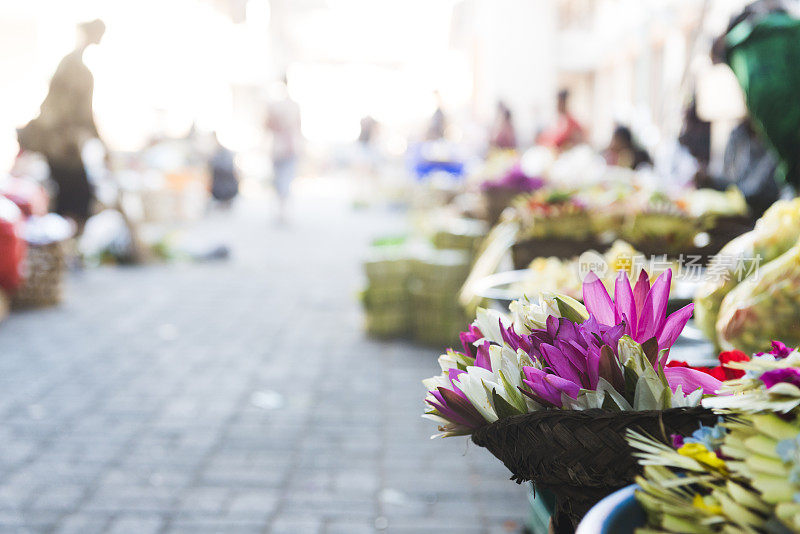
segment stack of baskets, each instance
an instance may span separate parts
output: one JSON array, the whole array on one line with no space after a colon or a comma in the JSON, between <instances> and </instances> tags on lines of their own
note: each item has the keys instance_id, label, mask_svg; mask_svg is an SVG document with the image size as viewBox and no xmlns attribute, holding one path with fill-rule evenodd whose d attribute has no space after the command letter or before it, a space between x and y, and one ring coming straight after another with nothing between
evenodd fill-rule
<instances>
[{"instance_id":1,"label":"stack of baskets","mask_svg":"<svg viewBox=\"0 0 800 534\"><path fill-rule=\"evenodd\" d=\"M460 332L468 322L465 312L458 302L457 295L469 273L471 256L467 251L448 250L429 250L418 255L414 260L412 266L412 276L409 282L409 289L413 312L410 316L412 332L415 340L427 344L435 345L455 342Z\"/></svg>"},{"instance_id":2,"label":"stack of baskets","mask_svg":"<svg viewBox=\"0 0 800 534\"><path fill-rule=\"evenodd\" d=\"M61 302L63 294L63 281L65 277L66 265L65 242L59 241L46 244L28 244L26 255L23 264L23 283L12 296L12 307L17 308L26 308L52 306Z\"/></svg>"},{"instance_id":3,"label":"stack of baskets","mask_svg":"<svg viewBox=\"0 0 800 534\"><path fill-rule=\"evenodd\" d=\"M406 335L409 330L409 308L410 304L407 289L411 266L411 260L407 256L403 247L398 245L372 247L369 258L364 262L364 269L369 285L360 293L365 313L365 328L368 334L378 337L397 337Z\"/></svg>"},{"instance_id":4,"label":"stack of baskets","mask_svg":"<svg viewBox=\"0 0 800 534\"><path fill-rule=\"evenodd\" d=\"M464 310L458 302L457 295L468 276L475 249L485 233L485 226L482 222L466 219L459 219L436 227L428 240L399 237L386 238L374 242L364 266L368 284L361 294L365 317L365 328L368 334L378 337L409 337L426 344L437 345L451 343L458 340L458 335L468 321Z\"/></svg>"}]
</instances>

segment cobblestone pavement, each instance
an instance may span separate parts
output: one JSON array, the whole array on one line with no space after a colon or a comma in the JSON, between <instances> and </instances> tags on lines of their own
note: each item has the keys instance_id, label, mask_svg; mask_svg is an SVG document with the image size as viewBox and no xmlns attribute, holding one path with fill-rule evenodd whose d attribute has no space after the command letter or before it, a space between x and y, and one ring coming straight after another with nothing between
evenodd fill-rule
<instances>
[{"instance_id":1,"label":"cobblestone pavement","mask_svg":"<svg viewBox=\"0 0 800 534\"><path fill-rule=\"evenodd\" d=\"M371 235L396 227L403 217L350 212L344 204L310 199L289 228L274 227L264 214L243 209L233 216L213 215L202 232L209 239L226 238L234 251L228 262L89 269L71 276L66 302L60 308L17 313L0 327L0 532L108 533L374 533L518 533L525 513L525 490L512 482L501 463L463 438L430 441L433 424L420 418L424 391L419 380L436 372L437 349L366 340L360 330L360 312L355 296L360 280L359 257Z\"/></svg>"}]
</instances>

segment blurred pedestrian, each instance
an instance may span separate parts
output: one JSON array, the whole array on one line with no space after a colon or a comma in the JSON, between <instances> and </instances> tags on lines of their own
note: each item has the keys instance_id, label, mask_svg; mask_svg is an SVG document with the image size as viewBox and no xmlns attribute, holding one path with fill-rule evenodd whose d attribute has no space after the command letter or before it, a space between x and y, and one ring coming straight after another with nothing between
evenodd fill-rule
<instances>
[{"instance_id":1,"label":"blurred pedestrian","mask_svg":"<svg viewBox=\"0 0 800 534\"><path fill-rule=\"evenodd\" d=\"M609 145L604 152L604 157L608 165L623 167L635 170L642 165L653 165L649 153L636 143L634 139L631 131L628 127L620 125L615 128Z\"/></svg>"},{"instance_id":2,"label":"blurred pedestrian","mask_svg":"<svg viewBox=\"0 0 800 534\"><path fill-rule=\"evenodd\" d=\"M504 102L500 101L497 105L497 113L490 142L491 148L506 150L515 150L517 146L516 134L513 122L513 116L511 110Z\"/></svg>"},{"instance_id":3,"label":"blurred pedestrian","mask_svg":"<svg viewBox=\"0 0 800 534\"><path fill-rule=\"evenodd\" d=\"M366 115L360 121L360 130L358 138L358 142L365 147L369 147L373 144L378 124L376 120L371 115Z\"/></svg>"},{"instance_id":4,"label":"blurred pedestrian","mask_svg":"<svg viewBox=\"0 0 800 534\"><path fill-rule=\"evenodd\" d=\"M105 31L105 25L100 19L79 24L76 48L61 60L50 82L49 91L41 105L39 115L18 132L20 146L24 149L42 153L45 157L50 169L50 176L56 185L55 212L74 219L80 231L90 215L93 193L82 158L83 145L87 140L100 137L95 124L93 112L93 75L83 61L83 54L90 45L99 44Z\"/></svg>"},{"instance_id":5,"label":"blurred pedestrian","mask_svg":"<svg viewBox=\"0 0 800 534\"><path fill-rule=\"evenodd\" d=\"M209 162L210 169L212 176L211 192L212 198L225 208L230 208L234 199L237 195L239 191L239 181L235 164L235 157L232 151L220 143L216 132L214 132L212 137L214 146L212 155Z\"/></svg>"},{"instance_id":6,"label":"blurred pedestrian","mask_svg":"<svg viewBox=\"0 0 800 534\"><path fill-rule=\"evenodd\" d=\"M436 108L429 122L425 136L427 141L433 141L445 138L445 136L447 125L447 119L443 109L443 101L441 95L438 91L434 91L433 95L436 103Z\"/></svg>"},{"instance_id":7,"label":"blurred pedestrian","mask_svg":"<svg viewBox=\"0 0 800 534\"><path fill-rule=\"evenodd\" d=\"M537 143L546 146L553 148L559 151L564 151L578 144L585 142L586 136L584 129L580 124L573 116L569 110L569 90L563 89L558 92L557 99L557 117L556 122L540 134L537 139Z\"/></svg>"},{"instance_id":8,"label":"blurred pedestrian","mask_svg":"<svg viewBox=\"0 0 800 534\"><path fill-rule=\"evenodd\" d=\"M274 185L279 204L278 222L285 222L288 199L296 172L297 161L301 148L302 141L300 112L297 103L292 100L288 92L286 77L278 85L269 106L266 126L271 135L272 141L271 150Z\"/></svg>"}]
</instances>

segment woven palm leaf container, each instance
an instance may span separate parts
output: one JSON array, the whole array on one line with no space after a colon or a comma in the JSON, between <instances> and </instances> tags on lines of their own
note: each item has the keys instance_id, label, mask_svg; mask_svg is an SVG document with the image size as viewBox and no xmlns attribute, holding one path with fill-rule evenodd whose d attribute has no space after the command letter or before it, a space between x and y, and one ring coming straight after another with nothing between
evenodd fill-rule
<instances>
[{"instance_id":1,"label":"woven palm leaf container","mask_svg":"<svg viewBox=\"0 0 800 534\"><path fill-rule=\"evenodd\" d=\"M23 272L24 282L14 294L12 298L12 308L26 308L52 306L61 302L63 294L63 281L66 270L66 257L63 241L46 244L28 244L26 255L23 265Z\"/></svg>"},{"instance_id":2,"label":"woven palm leaf container","mask_svg":"<svg viewBox=\"0 0 800 534\"><path fill-rule=\"evenodd\" d=\"M519 241L512 246L512 261L515 269L523 269L528 267L533 260L539 257L556 257L562 259L569 259L577 257L587 250L595 250L602 253L610 246L592 237L584 239L556 238L536 238Z\"/></svg>"},{"instance_id":3,"label":"woven palm leaf container","mask_svg":"<svg viewBox=\"0 0 800 534\"><path fill-rule=\"evenodd\" d=\"M519 483L530 481L538 488L551 491L556 497L553 526L556 533L571 533L588 510L603 497L633 482L640 469L625 439L625 432L630 429L666 440L673 434L689 434L698 428L699 423L714 424L717 417L712 411L699 408L678 408L659 411L608 411L599 409L583 410L546 410L505 418L477 430L471 437L474 443L487 449L513 473L512 479Z\"/></svg>"}]
</instances>

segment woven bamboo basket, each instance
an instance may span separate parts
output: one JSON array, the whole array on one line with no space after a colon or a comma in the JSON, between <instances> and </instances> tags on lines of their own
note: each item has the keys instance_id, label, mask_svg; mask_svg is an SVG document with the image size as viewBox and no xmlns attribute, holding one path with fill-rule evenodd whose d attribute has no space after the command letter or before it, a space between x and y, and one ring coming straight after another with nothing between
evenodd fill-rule
<instances>
[{"instance_id":1,"label":"woven bamboo basket","mask_svg":"<svg viewBox=\"0 0 800 534\"><path fill-rule=\"evenodd\" d=\"M698 428L699 423L713 424L717 417L713 412L698 407L650 411L613 412L598 409L586 410L547 410L505 418L477 430L472 437L474 443L487 449L513 473L512 479L519 483L531 480L537 488L551 491L556 497L556 506L553 518L553 526L556 533L571 533L588 510L603 497L633 482L635 476L640 473L640 467L633 456L625 438L626 430L631 429L667 440L671 434L689 434Z\"/></svg>"},{"instance_id":2,"label":"woven bamboo basket","mask_svg":"<svg viewBox=\"0 0 800 534\"><path fill-rule=\"evenodd\" d=\"M26 308L52 306L61 302L63 291L63 281L66 268L65 250L63 241L42 245L29 244L23 266L24 282L12 297L12 308Z\"/></svg>"}]
</instances>

